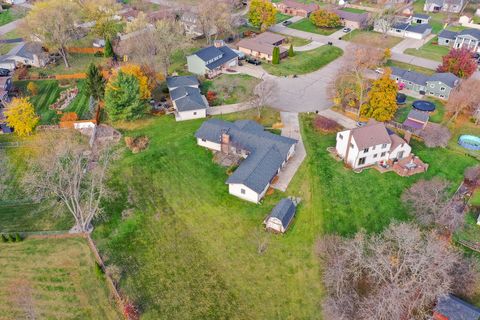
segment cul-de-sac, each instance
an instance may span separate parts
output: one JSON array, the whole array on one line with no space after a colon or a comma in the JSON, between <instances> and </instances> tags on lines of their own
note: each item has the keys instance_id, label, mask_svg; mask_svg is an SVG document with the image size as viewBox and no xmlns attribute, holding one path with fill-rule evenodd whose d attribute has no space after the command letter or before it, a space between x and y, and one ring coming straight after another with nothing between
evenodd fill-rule
<instances>
[{"instance_id":1,"label":"cul-de-sac","mask_svg":"<svg viewBox=\"0 0 480 320\"><path fill-rule=\"evenodd\" d=\"M0 320L86 319L99 320L297 320L480 320L480 0L0 0L0 289Z\"/></svg>"}]
</instances>

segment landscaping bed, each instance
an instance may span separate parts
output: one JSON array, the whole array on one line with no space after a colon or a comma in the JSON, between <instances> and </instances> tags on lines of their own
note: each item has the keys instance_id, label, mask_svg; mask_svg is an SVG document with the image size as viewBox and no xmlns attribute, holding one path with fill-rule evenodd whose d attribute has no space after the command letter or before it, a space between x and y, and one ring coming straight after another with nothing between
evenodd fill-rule
<instances>
[{"instance_id":1,"label":"landscaping bed","mask_svg":"<svg viewBox=\"0 0 480 320\"><path fill-rule=\"evenodd\" d=\"M215 93L215 100L209 104L212 106L230 104L234 104L248 101L251 97L254 89L257 84L261 82L261 80L248 75L242 74L234 75L224 74L211 80L207 80L203 81L201 87L202 93L208 97L208 91Z\"/></svg>"},{"instance_id":2,"label":"landscaping bed","mask_svg":"<svg viewBox=\"0 0 480 320\"><path fill-rule=\"evenodd\" d=\"M288 27L302 31L319 34L322 35L328 35L332 34L338 30L342 29L340 28L320 28L314 25L308 18L305 18L300 20L289 25Z\"/></svg>"},{"instance_id":3,"label":"landscaping bed","mask_svg":"<svg viewBox=\"0 0 480 320\"><path fill-rule=\"evenodd\" d=\"M121 317L114 302L109 298L109 292L103 274L96 274L95 260L84 238L67 238L65 239L29 239L16 243L0 243L0 249L2 253L0 259L0 281L3 289L0 293L0 314L3 319L21 319L26 318L27 310L32 310L37 319L120 319Z\"/></svg>"},{"instance_id":4,"label":"landscaping bed","mask_svg":"<svg viewBox=\"0 0 480 320\"><path fill-rule=\"evenodd\" d=\"M296 52L294 57L288 57L281 60L279 64L264 63L262 66L267 72L273 75L278 76L300 75L310 73L319 69L341 56L344 51L337 47L326 45L313 50L301 52Z\"/></svg>"}]
</instances>

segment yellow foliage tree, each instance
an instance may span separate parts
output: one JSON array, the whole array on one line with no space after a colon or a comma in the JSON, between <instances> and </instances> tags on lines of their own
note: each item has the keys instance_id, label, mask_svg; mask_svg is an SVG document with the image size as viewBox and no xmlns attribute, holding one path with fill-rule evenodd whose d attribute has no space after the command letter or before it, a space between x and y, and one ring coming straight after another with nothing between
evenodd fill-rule
<instances>
[{"instance_id":1,"label":"yellow foliage tree","mask_svg":"<svg viewBox=\"0 0 480 320\"><path fill-rule=\"evenodd\" d=\"M30 135L35 127L39 121L39 117L35 113L34 106L30 102L28 98L14 98L7 106L5 111L6 121L7 125L14 128L16 134L20 136L25 136Z\"/></svg>"},{"instance_id":2,"label":"yellow foliage tree","mask_svg":"<svg viewBox=\"0 0 480 320\"><path fill-rule=\"evenodd\" d=\"M398 107L396 102L396 98L398 87L394 79L390 79L391 71L388 67L382 76L373 82L372 87L368 94L368 102L362 106L361 114L367 117L372 118L378 121L388 121L393 118Z\"/></svg>"},{"instance_id":3,"label":"yellow foliage tree","mask_svg":"<svg viewBox=\"0 0 480 320\"><path fill-rule=\"evenodd\" d=\"M37 84L36 84L33 82L29 82L27 86L27 89L32 96L36 96L38 93L38 89L39 91Z\"/></svg>"},{"instance_id":4,"label":"yellow foliage tree","mask_svg":"<svg viewBox=\"0 0 480 320\"><path fill-rule=\"evenodd\" d=\"M391 49L389 48L385 48L384 53L384 59L386 60L390 59L392 55L391 53Z\"/></svg>"},{"instance_id":5,"label":"yellow foliage tree","mask_svg":"<svg viewBox=\"0 0 480 320\"><path fill-rule=\"evenodd\" d=\"M140 94L142 99L147 99L151 97L151 92L153 88L153 86L149 78L139 65L133 64L127 64L122 66L121 65L120 70L124 73L136 77L138 80L140 88Z\"/></svg>"},{"instance_id":6,"label":"yellow foliage tree","mask_svg":"<svg viewBox=\"0 0 480 320\"><path fill-rule=\"evenodd\" d=\"M251 24L256 27L261 29L261 31L265 31L271 26L275 24L275 17L277 10L270 1L266 0L253 0L250 2L250 6L248 14L248 19Z\"/></svg>"}]
</instances>

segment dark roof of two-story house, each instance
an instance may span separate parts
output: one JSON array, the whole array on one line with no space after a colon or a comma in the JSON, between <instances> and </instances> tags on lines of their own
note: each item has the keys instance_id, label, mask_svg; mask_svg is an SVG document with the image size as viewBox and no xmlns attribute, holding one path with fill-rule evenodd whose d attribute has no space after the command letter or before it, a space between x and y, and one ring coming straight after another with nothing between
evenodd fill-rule
<instances>
[{"instance_id":1,"label":"dark roof of two-story house","mask_svg":"<svg viewBox=\"0 0 480 320\"><path fill-rule=\"evenodd\" d=\"M193 54L195 55L205 62L206 66L209 70L213 70L226 63L238 57L238 56L233 50L228 47L224 45L219 47L215 46L212 46L201 49Z\"/></svg>"},{"instance_id":2,"label":"dark roof of two-story house","mask_svg":"<svg viewBox=\"0 0 480 320\"><path fill-rule=\"evenodd\" d=\"M426 0L426 4L434 4L440 7L443 7L445 4L446 0ZM451 5L463 5L464 0L448 0L448 4Z\"/></svg>"},{"instance_id":3,"label":"dark roof of two-story house","mask_svg":"<svg viewBox=\"0 0 480 320\"><path fill-rule=\"evenodd\" d=\"M439 33L438 37L440 38L444 38L452 40L455 40L457 36L462 36L467 35L472 37L480 41L480 30L478 29L465 29L459 32L458 32L447 30L443 30Z\"/></svg>"},{"instance_id":4,"label":"dark roof of two-story house","mask_svg":"<svg viewBox=\"0 0 480 320\"><path fill-rule=\"evenodd\" d=\"M389 67L392 71L392 76L394 76L402 79L419 85L426 86L427 82L439 81L452 88L456 86L459 80L459 78L452 73L436 73L430 76L420 73L413 71L403 69L396 67Z\"/></svg>"},{"instance_id":5,"label":"dark roof of two-story house","mask_svg":"<svg viewBox=\"0 0 480 320\"><path fill-rule=\"evenodd\" d=\"M282 164L287 158L290 149L297 141L290 138L274 134L264 130L264 127L253 121L247 120L238 120L233 123L217 119L211 119L204 122L195 134L195 137L216 143L221 143L222 134L227 134L231 143L239 149L247 150L249 154L248 156L228 179L226 184L243 184L257 193L261 193L276 175Z\"/></svg>"},{"instance_id":6,"label":"dark roof of two-story house","mask_svg":"<svg viewBox=\"0 0 480 320\"><path fill-rule=\"evenodd\" d=\"M415 18L427 20L431 18L431 16L426 14L416 13L414 13L413 16L413 18Z\"/></svg>"},{"instance_id":7,"label":"dark roof of two-story house","mask_svg":"<svg viewBox=\"0 0 480 320\"><path fill-rule=\"evenodd\" d=\"M205 99L201 94L200 90L198 87L199 83L196 77L192 76L177 76L173 77L167 77L167 83L171 100L175 102L176 109L180 112L204 109L208 108L208 104Z\"/></svg>"}]
</instances>

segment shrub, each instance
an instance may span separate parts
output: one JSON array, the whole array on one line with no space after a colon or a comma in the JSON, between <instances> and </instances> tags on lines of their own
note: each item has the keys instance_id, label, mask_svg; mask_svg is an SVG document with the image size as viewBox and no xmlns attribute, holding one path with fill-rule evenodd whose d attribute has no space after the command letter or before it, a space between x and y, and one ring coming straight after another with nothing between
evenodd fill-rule
<instances>
[{"instance_id":1,"label":"shrub","mask_svg":"<svg viewBox=\"0 0 480 320\"><path fill-rule=\"evenodd\" d=\"M99 262L95 262L95 273L98 278L101 279L104 277L104 272L102 268L98 263Z\"/></svg>"},{"instance_id":2,"label":"shrub","mask_svg":"<svg viewBox=\"0 0 480 320\"><path fill-rule=\"evenodd\" d=\"M16 242L20 242L24 240L23 239L19 233L17 233L16 232L15 237Z\"/></svg>"},{"instance_id":3,"label":"shrub","mask_svg":"<svg viewBox=\"0 0 480 320\"><path fill-rule=\"evenodd\" d=\"M210 105L214 105L215 101L217 98L217 97L216 93L212 91L208 91L206 96L207 100L208 101Z\"/></svg>"},{"instance_id":4,"label":"shrub","mask_svg":"<svg viewBox=\"0 0 480 320\"><path fill-rule=\"evenodd\" d=\"M138 153L148 148L149 142L149 138L145 136L140 136L142 137L125 137L125 142L127 146L132 152L133 154Z\"/></svg>"},{"instance_id":5,"label":"shrub","mask_svg":"<svg viewBox=\"0 0 480 320\"><path fill-rule=\"evenodd\" d=\"M94 54L95 57L103 57L104 55L105 54L101 51L96 51Z\"/></svg>"},{"instance_id":6,"label":"shrub","mask_svg":"<svg viewBox=\"0 0 480 320\"><path fill-rule=\"evenodd\" d=\"M451 133L447 127L437 124L429 123L424 130L420 133L420 137L424 140L425 145L429 148L442 147L446 147L451 137Z\"/></svg>"},{"instance_id":7,"label":"shrub","mask_svg":"<svg viewBox=\"0 0 480 320\"><path fill-rule=\"evenodd\" d=\"M8 240L7 236L6 236L3 234L1 234L1 238L2 242L8 242Z\"/></svg>"},{"instance_id":8,"label":"shrub","mask_svg":"<svg viewBox=\"0 0 480 320\"><path fill-rule=\"evenodd\" d=\"M280 54L279 47L274 47L273 51L272 60L272 64L279 64L280 62Z\"/></svg>"},{"instance_id":9,"label":"shrub","mask_svg":"<svg viewBox=\"0 0 480 320\"><path fill-rule=\"evenodd\" d=\"M16 240L16 239L13 234L9 234L8 236L9 242L15 242Z\"/></svg>"},{"instance_id":10,"label":"shrub","mask_svg":"<svg viewBox=\"0 0 480 320\"><path fill-rule=\"evenodd\" d=\"M293 44L290 44L289 50L288 52L288 56L290 57L294 57L295 53L294 54Z\"/></svg>"},{"instance_id":11,"label":"shrub","mask_svg":"<svg viewBox=\"0 0 480 320\"><path fill-rule=\"evenodd\" d=\"M337 131L339 127L338 123L333 120L327 118L319 115L315 117L314 121L314 125L315 129L324 132L333 132Z\"/></svg>"},{"instance_id":12,"label":"shrub","mask_svg":"<svg viewBox=\"0 0 480 320\"><path fill-rule=\"evenodd\" d=\"M35 96L37 95L39 90L38 85L34 82L29 82L27 86L27 90L29 91L30 95Z\"/></svg>"},{"instance_id":13,"label":"shrub","mask_svg":"<svg viewBox=\"0 0 480 320\"><path fill-rule=\"evenodd\" d=\"M123 313L125 318L129 320L136 320L140 319L140 315L138 310L134 304L132 302L128 301L126 303L125 301Z\"/></svg>"}]
</instances>

